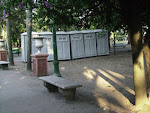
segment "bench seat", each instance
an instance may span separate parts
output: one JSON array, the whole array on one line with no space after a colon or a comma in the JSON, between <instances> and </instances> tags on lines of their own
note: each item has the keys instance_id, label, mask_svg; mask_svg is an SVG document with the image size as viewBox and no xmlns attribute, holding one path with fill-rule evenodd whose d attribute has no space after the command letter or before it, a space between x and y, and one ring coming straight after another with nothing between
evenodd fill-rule
<instances>
[{"instance_id":1,"label":"bench seat","mask_svg":"<svg viewBox=\"0 0 150 113\"><path fill-rule=\"evenodd\" d=\"M0 61L0 66L3 70L7 70L8 68L8 66L9 62L5 61Z\"/></svg>"},{"instance_id":2,"label":"bench seat","mask_svg":"<svg viewBox=\"0 0 150 113\"><path fill-rule=\"evenodd\" d=\"M51 92L58 91L64 96L66 100L73 100L75 97L76 88L81 87L82 87L82 85L73 81L67 80L63 78L55 76L42 76L44 77L39 77L39 79L44 81L44 86Z\"/></svg>"}]
</instances>

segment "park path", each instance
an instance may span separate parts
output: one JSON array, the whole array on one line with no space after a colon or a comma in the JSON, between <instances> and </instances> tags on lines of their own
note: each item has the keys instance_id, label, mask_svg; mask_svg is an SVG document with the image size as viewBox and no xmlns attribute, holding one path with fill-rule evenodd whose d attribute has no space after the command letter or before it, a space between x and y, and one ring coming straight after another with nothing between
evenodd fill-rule
<instances>
[{"instance_id":1,"label":"park path","mask_svg":"<svg viewBox=\"0 0 150 113\"><path fill-rule=\"evenodd\" d=\"M20 66L24 67L24 63L22 66L22 62L18 62L20 58L16 56L15 62L15 66L9 66L9 70L1 70L0 68L0 113L103 113L103 110L102 110L94 104L89 102L82 99L77 95L77 97L76 101L68 102L65 101L60 94L56 93L49 93L45 87L43 86L43 82L36 77L32 76L33 75L27 72L23 72L25 73L24 75L20 69L19 71Z\"/></svg>"},{"instance_id":2,"label":"park path","mask_svg":"<svg viewBox=\"0 0 150 113\"><path fill-rule=\"evenodd\" d=\"M26 72L26 63L21 62L21 56L14 55L15 66L9 66L9 70L0 70L0 113L117 113L134 113L134 108L133 103L134 105L133 77L132 64L130 47L127 47L122 51L123 48L117 48L117 54L114 56L112 51L109 56L100 56L88 58L74 60L64 61L60 61L60 71L63 77L70 80L76 81L84 85L82 87L77 89L76 100L71 102L66 102L61 94L55 93L49 93L45 87L43 86L43 82L33 75L32 72ZM53 74L53 63L48 61L48 73L49 75Z\"/></svg>"}]
</instances>

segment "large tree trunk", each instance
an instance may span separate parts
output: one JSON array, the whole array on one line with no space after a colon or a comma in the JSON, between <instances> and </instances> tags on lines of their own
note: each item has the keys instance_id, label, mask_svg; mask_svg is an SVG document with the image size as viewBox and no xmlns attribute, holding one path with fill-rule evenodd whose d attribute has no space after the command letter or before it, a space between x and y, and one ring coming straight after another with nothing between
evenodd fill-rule
<instances>
[{"instance_id":1,"label":"large tree trunk","mask_svg":"<svg viewBox=\"0 0 150 113\"><path fill-rule=\"evenodd\" d=\"M31 36L32 28L32 11L31 7L29 7L26 13L26 22L27 36L27 70L30 71L32 70L31 61L31 45L32 41L31 43L32 34Z\"/></svg>"},{"instance_id":2,"label":"large tree trunk","mask_svg":"<svg viewBox=\"0 0 150 113\"><path fill-rule=\"evenodd\" d=\"M148 44L149 43L144 43L143 48L144 53L146 62L146 69L147 73L146 77L147 81L148 91L149 97L150 95L150 50Z\"/></svg>"},{"instance_id":3,"label":"large tree trunk","mask_svg":"<svg viewBox=\"0 0 150 113\"><path fill-rule=\"evenodd\" d=\"M141 0L138 1L134 0L122 0L121 3L123 10L124 15L123 13L124 18L127 23L129 31L130 31L130 35L132 51L133 65L134 79L135 97L135 105L137 106L142 105L146 103L148 99L147 98L146 86L145 79L144 59L143 57L142 40L141 17L141 6L143 1Z\"/></svg>"},{"instance_id":4,"label":"large tree trunk","mask_svg":"<svg viewBox=\"0 0 150 113\"><path fill-rule=\"evenodd\" d=\"M140 30L136 32L132 32L132 29L130 33L131 33L130 37L131 35L131 42L132 52L133 64L134 80L135 96L135 104L138 105L136 106L141 105L147 102L146 84L145 83L145 76L144 61L143 54L142 45L142 41L141 32Z\"/></svg>"},{"instance_id":5,"label":"large tree trunk","mask_svg":"<svg viewBox=\"0 0 150 113\"><path fill-rule=\"evenodd\" d=\"M11 27L9 15L6 19L6 23L7 37L7 41L8 53L8 57L10 64L10 65L14 65L14 61L12 51L12 45L11 32Z\"/></svg>"},{"instance_id":6,"label":"large tree trunk","mask_svg":"<svg viewBox=\"0 0 150 113\"><path fill-rule=\"evenodd\" d=\"M146 76L147 80L148 92L149 98L150 96L150 46L149 48L150 42L150 38L149 34L150 36L150 32L149 29L144 39L143 40L143 49L145 57L146 62L146 66L147 74Z\"/></svg>"},{"instance_id":7,"label":"large tree trunk","mask_svg":"<svg viewBox=\"0 0 150 113\"><path fill-rule=\"evenodd\" d=\"M128 20L128 25L130 32L131 43L132 51L133 64L134 78L135 95L135 102L136 106L141 105L142 105L147 102L147 96L146 89L145 76L144 61L142 45L142 36L141 19L140 10L139 8L140 4L132 4L133 6L129 13L130 14L129 17L130 15L130 20Z\"/></svg>"}]
</instances>

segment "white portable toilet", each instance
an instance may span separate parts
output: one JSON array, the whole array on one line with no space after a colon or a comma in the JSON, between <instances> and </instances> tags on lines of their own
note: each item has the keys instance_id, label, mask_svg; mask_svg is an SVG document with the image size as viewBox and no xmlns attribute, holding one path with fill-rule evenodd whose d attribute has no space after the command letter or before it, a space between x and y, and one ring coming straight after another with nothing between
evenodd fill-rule
<instances>
[{"instance_id":1,"label":"white portable toilet","mask_svg":"<svg viewBox=\"0 0 150 113\"><path fill-rule=\"evenodd\" d=\"M57 46L58 61L59 60L66 60L71 59L70 54L70 43L69 34L65 32L61 31L60 32L56 32ZM54 60L53 59L53 36L52 32L41 32L40 31L39 36L43 36L44 37L43 42L44 45L42 49L41 48L42 52L42 53L46 53L50 55L48 57L48 61Z\"/></svg>"},{"instance_id":2,"label":"white portable toilet","mask_svg":"<svg viewBox=\"0 0 150 113\"><path fill-rule=\"evenodd\" d=\"M26 51L27 47L26 48L27 39L26 41L27 36L26 38L26 33L22 33L21 36L21 49L22 57L22 61L24 61L25 63L26 59L26 53L27 49Z\"/></svg>"},{"instance_id":3,"label":"white portable toilet","mask_svg":"<svg viewBox=\"0 0 150 113\"><path fill-rule=\"evenodd\" d=\"M71 59L70 50L70 41L69 34L68 33L63 31L58 31L60 32L56 32L57 46L58 60L67 60Z\"/></svg>"},{"instance_id":4,"label":"white portable toilet","mask_svg":"<svg viewBox=\"0 0 150 113\"><path fill-rule=\"evenodd\" d=\"M22 61L27 62L27 32L23 33L21 35L21 47L22 57ZM38 36L39 36L37 32L32 32L32 37L31 41L32 43L32 47L30 48L32 48L31 52L32 54L36 53L36 49L34 45L35 45L35 43L33 37Z\"/></svg>"},{"instance_id":5,"label":"white portable toilet","mask_svg":"<svg viewBox=\"0 0 150 113\"><path fill-rule=\"evenodd\" d=\"M84 41L82 32L80 31L70 31L69 33L71 41L71 51L72 59L81 58L85 57L84 45Z\"/></svg>"},{"instance_id":6,"label":"white portable toilet","mask_svg":"<svg viewBox=\"0 0 150 113\"><path fill-rule=\"evenodd\" d=\"M109 49L108 36L108 31L106 30L98 29L100 30L95 30L97 41L97 51L98 55L108 55L109 53Z\"/></svg>"},{"instance_id":7,"label":"white portable toilet","mask_svg":"<svg viewBox=\"0 0 150 113\"><path fill-rule=\"evenodd\" d=\"M96 40L95 32L92 30L84 30L82 31L84 39L85 54L86 57L97 56Z\"/></svg>"},{"instance_id":8,"label":"white portable toilet","mask_svg":"<svg viewBox=\"0 0 150 113\"><path fill-rule=\"evenodd\" d=\"M40 31L39 36L44 36L43 43L44 45L42 49L43 51L43 53L49 54L48 59L48 61L52 61L53 59L53 40L52 35L53 37L52 32L41 32Z\"/></svg>"}]
</instances>

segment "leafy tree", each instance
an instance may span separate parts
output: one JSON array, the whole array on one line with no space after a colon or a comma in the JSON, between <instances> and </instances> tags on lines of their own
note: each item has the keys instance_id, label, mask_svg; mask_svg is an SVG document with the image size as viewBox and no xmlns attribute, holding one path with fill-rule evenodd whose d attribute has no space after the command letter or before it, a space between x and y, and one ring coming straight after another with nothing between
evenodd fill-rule
<instances>
[{"instance_id":1,"label":"leafy tree","mask_svg":"<svg viewBox=\"0 0 150 113\"><path fill-rule=\"evenodd\" d=\"M136 105L140 105L145 103L146 101L147 103L147 95L146 91L145 76L143 55L142 42L142 24L141 13L142 15L141 8L142 0L139 0L138 2L135 0L131 1L127 0L125 2L125 0L121 2L121 4L123 8L123 13L124 19L126 22L130 31L131 42L132 50L133 65L134 77L135 95L135 101ZM140 81L140 85L139 83Z\"/></svg>"},{"instance_id":2,"label":"leafy tree","mask_svg":"<svg viewBox=\"0 0 150 113\"><path fill-rule=\"evenodd\" d=\"M146 0L145 1L139 0L140 1L132 0L133 1L127 0L120 0L122 1L116 0L117 1L110 0L106 0L108 1L100 1L99 4L100 9L96 9L94 10L100 13L100 14L94 17L101 18L101 22L99 23L104 22L101 24L104 28L108 28L112 31L114 31L117 29L122 28L126 29L127 27L129 32L130 31L131 44L132 48L133 67L134 74L134 78L135 96L135 104L137 105L141 105L148 101L147 97L145 80L144 65L143 53L142 36L142 24L144 21L142 17L142 14L149 15L148 13L149 11L148 6L146 6L147 2ZM90 2L82 1L87 4L89 4L87 6L91 7ZM97 2L98 4L98 0L94 0L96 4ZM147 19L146 26L149 21ZM144 7L144 11L142 10ZM147 61L147 65L149 65L148 63ZM92 10L92 8L89 9ZM150 78L150 77L146 77L149 78ZM140 81L140 85L139 83Z\"/></svg>"},{"instance_id":3,"label":"leafy tree","mask_svg":"<svg viewBox=\"0 0 150 113\"><path fill-rule=\"evenodd\" d=\"M17 43L17 47L21 47L20 46L21 41L20 34L26 31L25 16L25 11L23 10L24 11L19 11L19 12L14 14L13 17L12 19L11 17L11 23L12 23L11 27L12 33L12 41L14 46L16 46L16 42Z\"/></svg>"},{"instance_id":4,"label":"leafy tree","mask_svg":"<svg viewBox=\"0 0 150 113\"><path fill-rule=\"evenodd\" d=\"M32 23L32 16L31 11L32 13L32 8L33 8L35 4L34 5L34 1L30 0L9 0L5 1L5 0L1 2L2 9L1 7L2 10L3 8L3 16L0 18L4 20L6 16L7 13L6 23L7 29L8 44L8 48L9 58L10 64L14 65L13 57L12 52L12 42L11 44L12 38L11 20L10 22L11 19L12 21L14 14L19 12L25 8L27 8L27 19L26 23L27 27L27 33L28 37L27 42L28 43L27 50L27 70L31 70L32 69L31 66L31 39ZM12 27L15 33L15 30L17 30L17 28L13 27ZM19 8L21 10L15 10ZM14 36L16 35L18 36L16 33Z\"/></svg>"},{"instance_id":5,"label":"leafy tree","mask_svg":"<svg viewBox=\"0 0 150 113\"><path fill-rule=\"evenodd\" d=\"M93 26L97 26L101 27L114 31L119 28L128 29L128 31L130 31L131 44L132 48L133 68L134 74L135 97L135 101L136 105L141 105L148 101L147 97L145 81L144 61L143 56L142 32L142 27L143 21L147 26L149 22L150 21L142 17L142 15L148 15L149 9L147 6L147 1L143 0L145 1L139 0L140 1L132 0L133 1L126 0L118 1L120 0L113 1L115 0L109 0L105 1L101 0L102 1L96 0L86 0L81 1L77 0L76 1L72 0L68 0L72 2L72 3L67 2L66 4L57 0L56 2L52 1L52 5L56 7L48 10L45 10L45 14L43 15L48 15L54 16L55 20L57 20L58 24L61 23L66 23L62 21L68 20L66 25L72 24L76 24L81 27L88 28L90 28L91 24L91 22ZM63 11L58 8L62 7ZM74 16L75 18L76 16L76 21L74 21ZM73 19L70 22L69 18ZM50 23L50 20L45 21ZM68 17L64 16L68 14ZM75 23L71 23L73 20L74 22ZM70 15L73 14L75 15Z\"/></svg>"},{"instance_id":6,"label":"leafy tree","mask_svg":"<svg viewBox=\"0 0 150 113\"><path fill-rule=\"evenodd\" d=\"M88 0L88 2L83 0L82 2L83 6L85 9L84 11L89 11L85 14L89 14L89 13L93 16L91 18L101 19L99 22L93 19L94 23L100 23L96 25L98 25L103 27L112 31L114 31L117 29L122 28L126 29L127 27L129 32L130 31L131 44L132 48L133 67L134 75L135 96L135 101L136 105L141 105L147 102L147 97L145 81L144 64L143 54L142 35L142 24L144 21L142 17L142 14L148 15L150 14L146 13L150 11L146 5L145 1L139 0L140 1L132 0L133 1L127 0L121 0L123 1L115 0L100 1L96 0L92 1ZM90 17L88 15L84 15L84 20L88 19L87 20L86 24L89 21ZM96 15L93 13L98 12ZM144 11L142 10L144 7ZM93 4L93 5L90 4L94 3ZM140 85L139 83L140 81Z\"/></svg>"},{"instance_id":7,"label":"leafy tree","mask_svg":"<svg viewBox=\"0 0 150 113\"><path fill-rule=\"evenodd\" d=\"M10 0L6 0L8 1L2 1L0 2L0 6L1 10L0 10L2 15L1 16L1 21L4 21L6 17L6 24L7 36L7 40L8 52L8 56L10 64L10 65L14 65L14 63L12 51L12 46L11 39L12 41L11 36L11 27L10 18L12 14L10 11L10 10L12 7L12 1Z\"/></svg>"}]
</instances>

